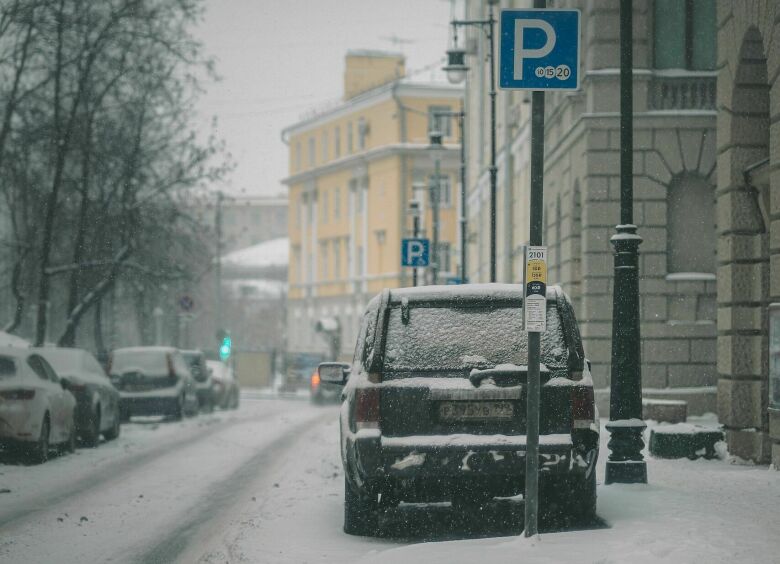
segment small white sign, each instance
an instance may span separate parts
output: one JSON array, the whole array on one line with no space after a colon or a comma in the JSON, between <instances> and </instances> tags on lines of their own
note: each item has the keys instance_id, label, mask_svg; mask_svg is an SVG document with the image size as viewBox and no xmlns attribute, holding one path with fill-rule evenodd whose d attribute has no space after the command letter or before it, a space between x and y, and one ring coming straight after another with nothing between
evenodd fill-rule
<instances>
[{"instance_id":1,"label":"small white sign","mask_svg":"<svg viewBox=\"0 0 780 564\"><path fill-rule=\"evenodd\" d=\"M546 332L546 297L547 275L547 246L529 246L526 251L525 272L524 280L525 286L524 317L525 331L530 332Z\"/></svg>"}]
</instances>

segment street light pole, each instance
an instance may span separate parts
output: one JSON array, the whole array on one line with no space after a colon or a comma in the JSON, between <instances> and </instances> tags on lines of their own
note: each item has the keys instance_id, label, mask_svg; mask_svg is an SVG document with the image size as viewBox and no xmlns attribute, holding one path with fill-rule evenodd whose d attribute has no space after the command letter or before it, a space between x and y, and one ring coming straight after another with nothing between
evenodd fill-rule
<instances>
[{"instance_id":1,"label":"street light pole","mask_svg":"<svg viewBox=\"0 0 780 564\"><path fill-rule=\"evenodd\" d=\"M432 247L431 251L432 255L431 265L432 277L432 285L438 284L439 261L439 210L441 162L438 149L433 148L435 161L434 168L434 178L430 188L430 194L432 214ZM430 137L432 147L441 146L441 134L437 132L431 132Z\"/></svg>"},{"instance_id":2,"label":"street light pole","mask_svg":"<svg viewBox=\"0 0 780 564\"><path fill-rule=\"evenodd\" d=\"M438 117L453 117L457 118L459 130L460 154L460 202L461 200L459 221L460 227L460 257L459 276L462 284L467 283L467 248L468 244L467 221L466 166L465 143L465 111L461 109L461 111L455 112L435 112L434 119L438 120Z\"/></svg>"},{"instance_id":3,"label":"street light pole","mask_svg":"<svg viewBox=\"0 0 780 564\"><path fill-rule=\"evenodd\" d=\"M642 453L645 424L642 420L639 295L638 272L638 248L643 238L636 234L637 227L633 222L633 143L632 0L620 0L620 78L621 112L620 121L621 137L620 162L621 184L621 222L611 240L614 250L613 329L612 333L610 421L606 426L611 436L607 447L611 450L606 466L606 483L647 483L647 469Z\"/></svg>"},{"instance_id":4,"label":"street light pole","mask_svg":"<svg viewBox=\"0 0 780 564\"><path fill-rule=\"evenodd\" d=\"M494 16L494 7L499 0L488 0L489 10L489 16L487 20L454 20L450 23L456 31L459 26L476 26L485 31L489 45L488 60L490 67L490 88L489 92L491 129L490 134L491 145L489 172L490 182L490 282L496 282L496 266L497 230L496 226L497 218L497 176L496 153L496 97L494 32L496 20ZM465 73L468 69L464 63L465 50L455 48L448 51L448 65L444 67L451 82L461 82L465 77Z\"/></svg>"},{"instance_id":5,"label":"street light pole","mask_svg":"<svg viewBox=\"0 0 780 564\"><path fill-rule=\"evenodd\" d=\"M215 277L216 281L215 300L215 310L216 332L223 331L222 323L221 284L221 280L222 222L222 203L224 196L222 192L218 190L216 198L216 214L215 219L216 241L216 254Z\"/></svg>"}]
</instances>

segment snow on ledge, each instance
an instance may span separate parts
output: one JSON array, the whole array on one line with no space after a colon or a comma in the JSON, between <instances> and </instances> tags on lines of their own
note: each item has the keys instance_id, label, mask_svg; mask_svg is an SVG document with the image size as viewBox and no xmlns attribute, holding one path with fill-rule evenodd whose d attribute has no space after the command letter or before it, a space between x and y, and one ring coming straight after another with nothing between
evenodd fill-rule
<instances>
[{"instance_id":1,"label":"snow on ledge","mask_svg":"<svg viewBox=\"0 0 780 564\"><path fill-rule=\"evenodd\" d=\"M666 275L665 279L670 282L675 281L716 281L716 274L712 273L694 272L680 272L678 273L673 273Z\"/></svg>"}]
</instances>

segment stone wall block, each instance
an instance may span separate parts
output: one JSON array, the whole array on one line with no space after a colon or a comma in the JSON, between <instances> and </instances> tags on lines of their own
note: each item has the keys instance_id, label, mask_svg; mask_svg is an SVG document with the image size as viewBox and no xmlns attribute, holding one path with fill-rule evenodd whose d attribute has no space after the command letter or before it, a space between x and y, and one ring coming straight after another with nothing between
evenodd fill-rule
<instances>
[{"instance_id":1,"label":"stone wall block","mask_svg":"<svg viewBox=\"0 0 780 564\"><path fill-rule=\"evenodd\" d=\"M637 200L646 201L661 201L665 202L666 200L668 190L666 185L660 183L653 180L648 177L635 177L634 182L634 195Z\"/></svg>"},{"instance_id":2,"label":"stone wall block","mask_svg":"<svg viewBox=\"0 0 780 564\"><path fill-rule=\"evenodd\" d=\"M776 470L780 470L780 444L775 443L771 445L771 463Z\"/></svg>"},{"instance_id":3,"label":"stone wall block","mask_svg":"<svg viewBox=\"0 0 780 564\"><path fill-rule=\"evenodd\" d=\"M643 363L641 368L642 372L642 387L647 388L662 389L668 387L667 369L666 365L658 364L647 364Z\"/></svg>"},{"instance_id":4,"label":"stone wall block","mask_svg":"<svg viewBox=\"0 0 780 564\"><path fill-rule=\"evenodd\" d=\"M668 386L672 388L689 387L709 387L716 386L718 381L718 375L714 364L683 364L679 365L668 365Z\"/></svg>"},{"instance_id":5,"label":"stone wall block","mask_svg":"<svg viewBox=\"0 0 780 564\"><path fill-rule=\"evenodd\" d=\"M702 139L703 147L701 153L701 159L699 165L699 172L702 174L708 174L714 169L717 156L717 138L716 131L714 128L705 130L702 133Z\"/></svg>"},{"instance_id":6,"label":"stone wall block","mask_svg":"<svg viewBox=\"0 0 780 564\"><path fill-rule=\"evenodd\" d=\"M640 246L640 276L665 276L667 273L667 258L666 253L644 253Z\"/></svg>"},{"instance_id":7,"label":"stone wall block","mask_svg":"<svg viewBox=\"0 0 780 564\"><path fill-rule=\"evenodd\" d=\"M697 339L691 341L691 361L697 363L710 363L714 369L717 360L716 347L716 339Z\"/></svg>"},{"instance_id":8,"label":"stone wall block","mask_svg":"<svg viewBox=\"0 0 780 564\"><path fill-rule=\"evenodd\" d=\"M589 295L607 295L612 296L612 278L608 274L601 277L590 276L582 280L582 293Z\"/></svg>"},{"instance_id":9,"label":"stone wall block","mask_svg":"<svg viewBox=\"0 0 780 564\"><path fill-rule=\"evenodd\" d=\"M761 309L759 308L744 306L733 306L729 307L718 307L718 325L721 330L726 331L731 331L760 330L762 327L762 322Z\"/></svg>"},{"instance_id":10,"label":"stone wall block","mask_svg":"<svg viewBox=\"0 0 780 564\"><path fill-rule=\"evenodd\" d=\"M640 247L643 253L658 252L667 252L667 230L664 228L646 226L638 230L638 234L644 239Z\"/></svg>"},{"instance_id":11,"label":"stone wall block","mask_svg":"<svg viewBox=\"0 0 780 564\"><path fill-rule=\"evenodd\" d=\"M645 202L641 204L643 212L643 222L642 227L651 226L658 226L665 227L667 220L667 206L666 202Z\"/></svg>"},{"instance_id":12,"label":"stone wall block","mask_svg":"<svg viewBox=\"0 0 780 564\"><path fill-rule=\"evenodd\" d=\"M667 305L667 298L664 296L640 296L640 309L642 320L664 321L668 318Z\"/></svg>"},{"instance_id":13,"label":"stone wall block","mask_svg":"<svg viewBox=\"0 0 780 564\"><path fill-rule=\"evenodd\" d=\"M590 358L588 351L591 343L597 338L606 338L611 339L612 333L612 326L611 322L586 320L583 318L580 322L580 328L583 339L589 339L587 348L585 346L585 351L586 357Z\"/></svg>"},{"instance_id":14,"label":"stone wall block","mask_svg":"<svg viewBox=\"0 0 780 564\"><path fill-rule=\"evenodd\" d=\"M585 202L609 200L609 176L590 176L587 177L584 190ZM583 206L584 208L588 206Z\"/></svg>"},{"instance_id":15,"label":"stone wall block","mask_svg":"<svg viewBox=\"0 0 780 564\"><path fill-rule=\"evenodd\" d=\"M770 278L769 291L771 299L776 299L780 298L780 254L773 254L770 258Z\"/></svg>"},{"instance_id":16,"label":"stone wall block","mask_svg":"<svg viewBox=\"0 0 780 564\"><path fill-rule=\"evenodd\" d=\"M769 427L769 433L771 438L776 442L780 442L780 409L768 409ZM780 467L777 469L780 470Z\"/></svg>"},{"instance_id":17,"label":"stone wall block","mask_svg":"<svg viewBox=\"0 0 780 564\"><path fill-rule=\"evenodd\" d=\"M658 182L663 185L668 185L672 178L672 173L657 152L645 152L645 165L644 167L645 175Z\"/></svg>"},{"instance_id":18,"label":"stone wall block","mask_svg":"<svg viewBox=\"0 0 780 564\"><path fill-rule=\"evenodd\" d=\"M761 409L762 405L761 395L766 393L766 383L756 381L736 380L721 378L718 382L718 410L720 422L727 427L738 429L750 428L755 429L766 429L766 420L765 415L766 411Z\"/></svg>"},{"instance_id":19,"label":"stone wall block","mask_svg":"<svg viewBox=\"0 0 780 564\"><path fill-rule=\"evenodd\" d=\"M772 444L767 433L752 431L743 431L726 429L726 440L730 454L761 464L768 464L771 458L771 454Z\"/></svg>"},{"instance_id":20,"label":"stone wall block","mask_svg":"<svg viewBox=\"0 0 780 564\"><path fill-rule=\"evenodd\" d=\"M677 132L676 130L656 130L654 147L668 166L673 175L683 171L683 164Z\"/></svg>"},{"instance_id":21,"label":"stone wall block","mask_svg":"<svg viewBox=\"0 0 780 564\"><path fill-rule=\"evenodd\" d=\"M680 130L679 133L682 152L683 164L685 170L690 171L697 171L700 150L702 143L703 132L698 130Z\"/></svg>"},{"instance_id":22,"label":"stone wall block","mask_svg":"<svg viewBox=\"0 0 780 564\"><path fill-rule=\"evenodd\" d=\"M586 164L586 175L616 175L619 170L619 151L604 151L602 152L592 152L587 155Z\"/></svg>"},{"instance_id":23,"label":"stone wall block","mask_svg":"<svg viewBox=\"0 0 780 564\"><path fill-rule=\"evenodd\" d=\"M649 363L684 363L690 360L689 342L685 340L659 340L643 339L642 348L642 360Z\"/></svg>"},{"instance_id":24,"label":"stone wall block","mask_svg":"<svg viewBox=\"0 0 780 564\"><path fill-rule=\"evenodd\" d=\"M769 243L770 247L770 251L775 252L780 252L780 218L772 220L770 228L770 238ZM780 192L780 188L776 191Z\"/></svg>"},{"instance_id":25,"label":"stone wall block","mask_svg":"<svg viewBox=\"0 0 780 564\"><path fill-rule=\"evenodd\" d=\"M696 296L684 295L678 294L669 296L669 320L687 322L692 322L696 321L697 302Z\"/></svg>"},{"instance_id":26,"label":"stone wall block","mask_svg":"<svg viewBox=\"0 0 780 564\"><path fill-rule=\"evenodd\" d=\"M592 296L584 295L582 299L582 304L584 315L584 319L591 320L606 320L611 321L612 317L612 297L607 295L601 296Z\"/></svg>"},{"instance_id":27,"label":"stone wall block","mask_svg":"<svg viewBox=\"0 0 780 564\"><path fill-rule=\"evenodd\" d=\"M763 360L762 347L762 337L758 335L719 335L717 347L718 369L721 374L727 374L735 378L750 378L761 374L761 368Z\"/></svg>"}]
</instances>

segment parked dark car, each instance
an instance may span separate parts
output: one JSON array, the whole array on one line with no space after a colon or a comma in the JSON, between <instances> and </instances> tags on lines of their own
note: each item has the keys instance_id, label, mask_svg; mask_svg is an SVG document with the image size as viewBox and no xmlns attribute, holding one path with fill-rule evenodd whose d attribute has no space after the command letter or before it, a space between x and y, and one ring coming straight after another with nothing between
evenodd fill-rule
<instances>
[{"instance_id":1,"label":"parked dark car","mask_svg":"<svg viewBox=\"0 0 780 564\"><path fill-rule=\"evenodd\" d=\"M216 403L215 396L214 384L211 373L208 369L205 356L203 352L199 350L182 350L181 353L184 359L187 363L196 385L198 401L201 410L209 413L212 412Z\"/></svg>"},{"instance_id":2,"label":"parked dark car","mask_svg":"<svg viewBox=\"0 0 780 564\"><path fill-rule=\"evenodd\" d=\"M351 534L375 534L378 509L399 503L451 501L462 508L476 507L494 497L513 496L523 493L525 485L527 337L522 324L522 287L517 285L485 284L456 286L434 286L386 290L370 302L362 321L352 365L325 362L318 367L321 380L346 384L341 412L342 458L345 471L344 531ZM599 431L591 378L573 309L566 295L556 286L547 292L547 331L541 336L543 361L540 419L540 519L587 518L596 512L595 464L598 455Z\"/></svg>"},{"instance_id":3,"label":"parked dark car","mask_svg":"<svg viewBox=\"0 0 780 564\"><path fill-rule=\"evenodd\" d=\"M196 415L199 407L195 381L185 360L177 349L170 347L131 347L113 350L110 360L110 370L111 380L120 393L120 405L122 418L126 420L135 415L165 415L179 420L184 415Z\"/></svg>"},{"instance_id":4,"label":"parked dark car","mask_svg":"<svg viewBox=\"0 0 780 564\"><path fill-rule=\"evenodd\" d=\"M77 437L83 446L94 447L99 444L101 433L108 441L118 437L120 433L120 396L103 369L95 358L88 351L72 348L43 348L39 351L49 362L76 399L76 407L75 416Z\"/></svg>"},{"instance_id":5,"label":"parked dark car","mask_svg":"<svg viewBox=\"0 0 780 564\"><path fill-rule=\"evenodd\" d=\"M315 404L336 403L340 401L343 386L329 382L323 382L319 375L319 370L317 369L312 374L310 378L310 401Z\"/></svg>"}]
</instances>

